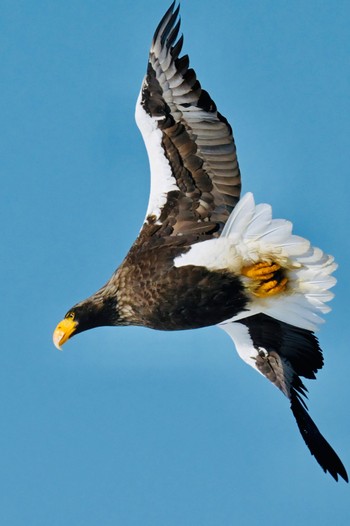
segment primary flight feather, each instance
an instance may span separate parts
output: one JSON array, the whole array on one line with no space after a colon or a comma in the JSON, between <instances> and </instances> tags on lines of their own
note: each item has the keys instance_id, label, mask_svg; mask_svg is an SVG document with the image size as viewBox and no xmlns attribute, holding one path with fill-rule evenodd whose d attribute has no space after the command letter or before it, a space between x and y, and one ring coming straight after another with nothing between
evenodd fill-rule
<instances>
[{"instance_id":1,"label":"primary flight feather","mask_svg":"<svg viewBox=\"0 0 350 526\"><path fill-rule=\"evenodd\" d=\"M346 470L335 452L321 434L309 415L304 399L307 390L299 377L315 378L315 374L323 365L322 351L314 334L329 308L326 304L333 296L329 289L336 283L332 274L336 268L333 258L311 245L309 241L292 233L292 225L289 221L273 219L270 205L256 204L250 192L240 199L241 179L231 126L219 112L210 96L200 85L186 55L180 56L184 38L180 34L179 8L173 2L156 29L150 50L147 70L136 105L136 120L147 148L151 174L151 191L145 220L139 235L122 263L106 284L90 297L73 306L54 330L54 343L59 348L74 334L99 326L137 325L162 330L181 330L217 325L231 336L241 358L272 382L288 398L302 437L322 468L337 480L339 476L348 481Z\"/></svg>"}]
</instances>

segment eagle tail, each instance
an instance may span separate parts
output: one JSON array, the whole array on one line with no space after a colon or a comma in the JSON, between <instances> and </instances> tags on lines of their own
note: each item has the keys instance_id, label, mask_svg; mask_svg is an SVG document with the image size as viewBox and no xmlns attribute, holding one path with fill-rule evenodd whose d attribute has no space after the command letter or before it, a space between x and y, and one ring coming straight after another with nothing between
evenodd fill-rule
<instances>
[{"instance_id":1,"label":"eagle tail","mask_svg":"<svg viewBox=\"0 0 350 526\"><path fill-rule=\"evenodd\" d=\"M252 194L248 193L241 199L229 218L221 235L221 239L232 243L236 252L236 259L240 258L242 273L247 266L261 265L264 261L271 264L278 264L280 270L273 276L272 280L285 278L286 285L281 293L271 294L255 294L254 286L259 283L259 279L252 279L242 276L243 281L251 296L248 309L252 313L262 312L287 323L313 331L318 329L319 324L323 322L321 315L330 311L330 307L326 304L335 296L329 289L335 285L336 280L332 273L338 268L333 257L324 253L321 249L312 246L309 241L292 233L292 222L282 219L273 219L270 204L260 204L256 205ZM244 318L248 313L241 313Z\"/></svg>"},{"instance_id":2,"label":"eagle tail","mask_svg":"<svg viewBox=\"0 0 350 526\"><path fill-rule=\"evenodd\" d=\"M320 432L295 391L292 391L291 396L291 409L296 420L300 432L311 453L326 473L328 471L333 478L338 482L338 474L348 483L348 476L344 466L337 454Z\"/></svg>"}]
</instances>

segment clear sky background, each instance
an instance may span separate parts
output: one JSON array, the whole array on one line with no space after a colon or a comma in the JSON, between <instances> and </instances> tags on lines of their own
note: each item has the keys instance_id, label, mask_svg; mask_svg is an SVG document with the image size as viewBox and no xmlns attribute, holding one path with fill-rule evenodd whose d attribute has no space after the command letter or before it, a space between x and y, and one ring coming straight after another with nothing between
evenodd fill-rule
<instances>
[{"instance_id":1,"label":"clear sky background","mask_svg":"<svg viewBox=\"0 0 350 526\"><path fill-rule=\"evenodd\" d=\"M0 523L7 526L195 526L268 525L309 526L349 525L350 517L349 486L324 474L303 443L285 398L272 386L239 359L229 336L216 328L180 333L162 333L139 328L102 328L79 335L58 352L51 342L53 328L70 307L99 288L122 260L138 232L146 211L149 184L148 163L142 140L134 122L134 106L146 65L149 45L154 30L169 2L161 0L2 0L0 26L1 311L0 406ZM200 80L234 128L245 191L253 191L257 201L271 202L276 216L292 219L296 232L336 256L339 266L334 307L319 335L327 364L316 382L308 381L311 415L350 470L349 373L349 226L350 76L349 1L337 0L183 0L181 8L185 47Z\"/></svg>"}]
</instances>

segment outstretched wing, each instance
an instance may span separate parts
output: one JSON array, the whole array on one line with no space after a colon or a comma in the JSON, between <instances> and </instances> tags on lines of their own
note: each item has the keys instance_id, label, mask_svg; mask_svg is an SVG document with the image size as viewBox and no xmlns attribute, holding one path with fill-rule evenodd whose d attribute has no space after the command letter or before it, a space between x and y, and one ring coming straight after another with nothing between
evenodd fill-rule
<instances>
[{"instance_id":1,"label":"outstretched wing","mask_svg":"<svg viewBox=\"0 0 350 526\"><path fill-rule=\"evenodd\" d=\"M271 381L274 385L280 389L290 401L291 409L296 420L300 432L307 446L325 472L329 472L337 481L339 475L348 482L348 477L345 469L337 454L325 439L309 415L303 396L307 397L307 390L299 376L314 379L317 371L323 367L323 356L316 337L311 331L282 322L264 314L258 314L253 316L242 319L238 322L231 322L219 325L232 337L240 357Z\"/></svg>"},{"instance_id":2,"label":"outstretched wing","mask_svg":"<svg viewBox=\"0 0 350 526\"><path fill-rule=\"evenodd\" d=\"M183 42L183 37L178 38L180 26L179 7L175 8L175 1L164 16L155 33L150 51L147 72L142 85L136 108L136 120L143 137L148 153L151 172L151 192L144 226L141 235L174 236L191 236L193 241L213 236L218 236L240 196L240 176L232 130L228 122L217 110L215 104L207 92L202 89L194 71L189 68L189 60L187 55L179 57Z\"/></svg>"}]
</instances>

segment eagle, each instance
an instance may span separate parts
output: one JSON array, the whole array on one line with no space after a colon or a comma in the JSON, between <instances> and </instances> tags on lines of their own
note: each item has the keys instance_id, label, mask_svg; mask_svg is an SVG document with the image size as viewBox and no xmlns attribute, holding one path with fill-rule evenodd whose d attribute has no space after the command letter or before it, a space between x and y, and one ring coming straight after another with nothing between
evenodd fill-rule
<instances>
[{"instance_id":1,"label":"eagle","mask_svg":"<svg viewBox=\"0 0 350 526\"><path fill-rule=\"evenodd\" d=\"M150 197L144 223L137 238L122 263L105 285L88 298L74 305L56 327L53 337L54 344L59 348L72 336L99 326L141 326L166 331L192 329L216 325L228 333L242 359L276 386L287 398L303 439L320 466L337 481L339 476L348 481L347 473L339 457L322 435L310 416L305 401L307 390L300 377L314 380L316 372L323 367L323 355L315 333L329 308L326 304L334 297L330 290L336 281L332 275L336 268L335 259L292 232L292 223L286 220L273 218L269 204L256 204L250 192L241 197L241 177L232 130L227 120L218 110L210 95L202 87L189 63L188 55L181 55L183 36L179 36L180 28L179 5L174 1L161 20L155 32L149 53L147 69L136 105L136 119L148 153L151 177Z\"/></svg>"}]
</instances>

